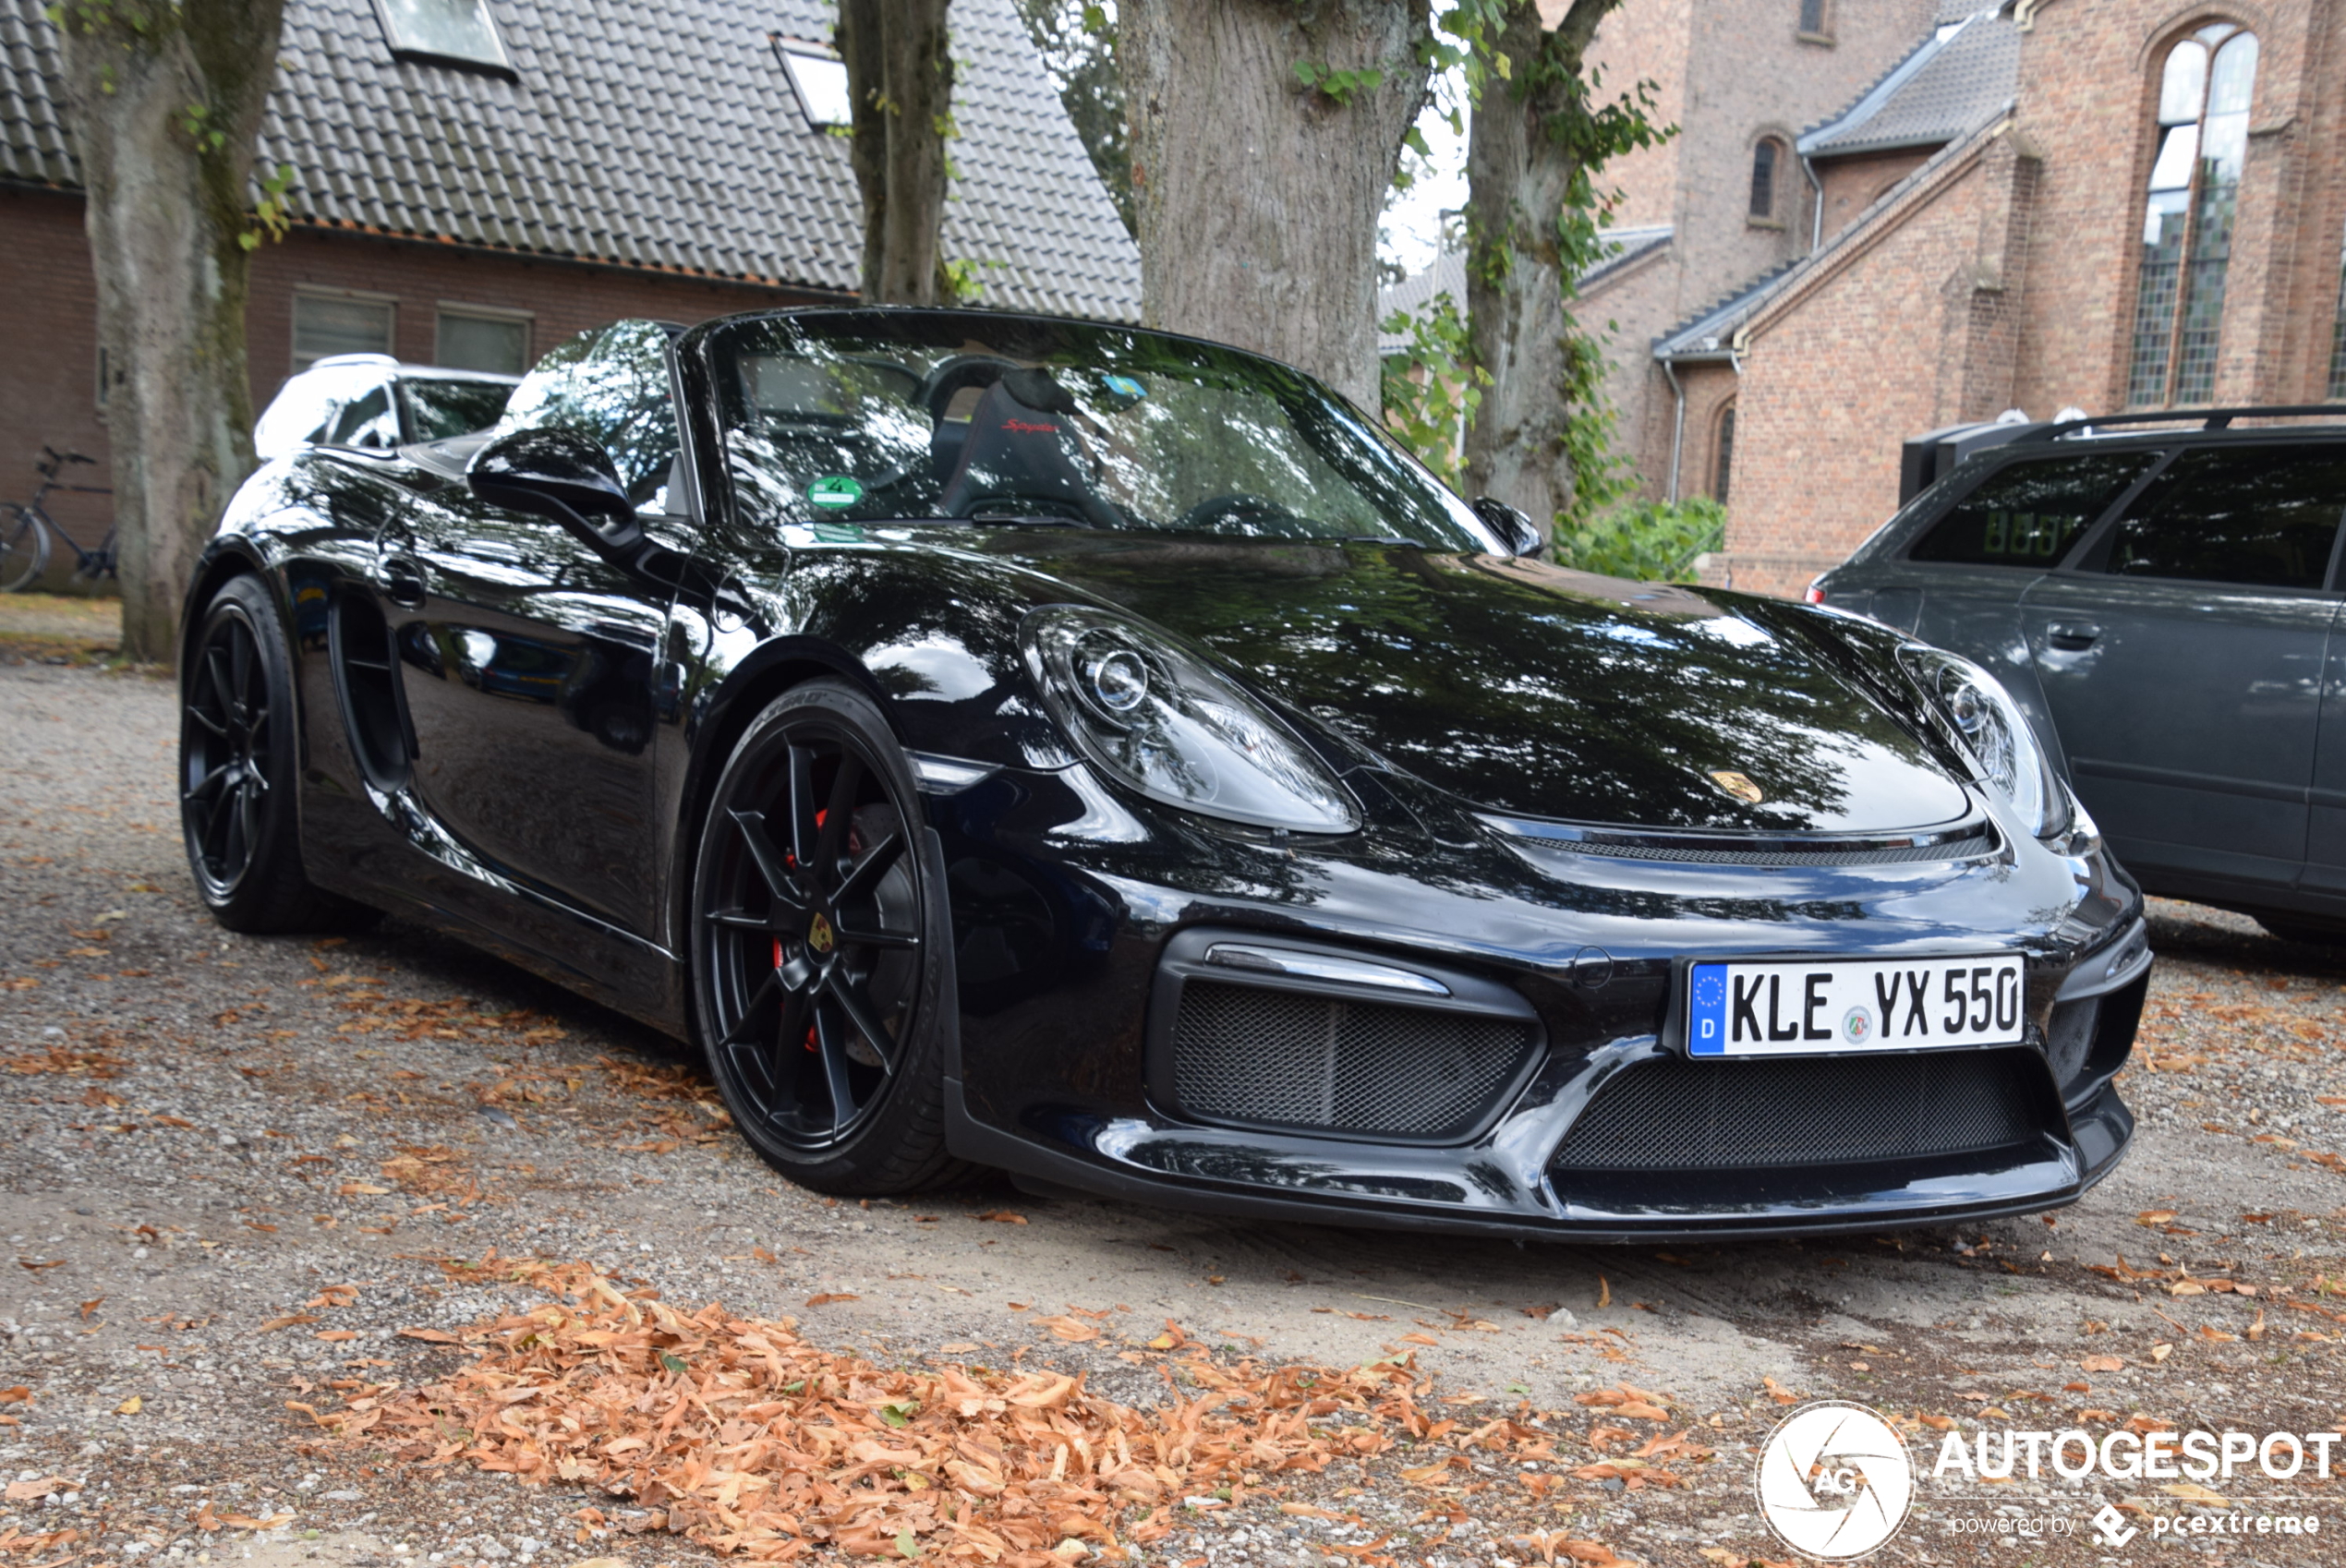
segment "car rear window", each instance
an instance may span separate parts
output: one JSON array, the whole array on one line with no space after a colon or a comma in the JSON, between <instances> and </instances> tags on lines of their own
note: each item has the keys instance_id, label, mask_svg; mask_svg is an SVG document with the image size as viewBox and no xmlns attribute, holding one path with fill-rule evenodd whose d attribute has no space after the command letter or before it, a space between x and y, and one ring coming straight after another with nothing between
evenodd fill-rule
<instances>
[{"instance_id":1,"label":"car rear window","mask_svg":"<svg viewBox=\"0 0 2346 1568\"><path fill-rule=\"evenodd\" d=\"M2158 459L2159 452L2142 451L2065 455L2014 463L1997 470L1955 504L1908 553L1911 561L2048 569L2061 559L2074 540Z\"/></svg>"},{"instance_id":2,"label":"car rear window","mask_svg":"<svg viewBox=\"0 0 2346 1568\"><path fill-rule=\"evenodd\" d=\"M2341 516L2346 514L2346 445L2207 449L2184 452L2135 500L2114 531L2106 568L2112 574L2305 589L2324 586Z\"/></svg>"}]
</instances>

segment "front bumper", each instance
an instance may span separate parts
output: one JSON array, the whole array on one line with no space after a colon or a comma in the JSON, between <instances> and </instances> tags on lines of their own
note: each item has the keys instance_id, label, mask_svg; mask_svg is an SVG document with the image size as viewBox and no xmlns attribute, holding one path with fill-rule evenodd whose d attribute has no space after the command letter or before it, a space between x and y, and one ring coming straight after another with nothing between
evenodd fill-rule
<instances>
[{"instance_id":1,"label":"front bumper","mask_svg":"<svg viewBox=\"0 0 2346 1568\"><path fill-rule=\"evenodd\" d=\"M1076 771L1003 778L935 805L954 898L961 1006L947 1093L953 1152L1043 1186L1181 1208L1287 1220L1579 1240L1808 1234L1962 1222L2073 1203L2116 1164L2134 1124L2110 1082L2130 1050L2150 961L2135 891L2100 850L2066 860L2030 841L1966 860L1793 867L1538 860L1423 809L1353 841L1312 847L1141 814ZM1626 1071L1677 1055L1667 1032L1673 961L1688 954L1925 952L1974 948L1988 938L2026 954L2029 1045L2010 1052L2038 1112L1992 1148L1697 1169L1559 1168L1558 1152L1598 1094ZM1203 931L1278 943L1499 986L1541 1021L1535 1056L1469 1133L1420 1140L1263 1126L1216 1125L1184 1111L1164 1067L1168 968Z\"/></svg>"}]
</instances>

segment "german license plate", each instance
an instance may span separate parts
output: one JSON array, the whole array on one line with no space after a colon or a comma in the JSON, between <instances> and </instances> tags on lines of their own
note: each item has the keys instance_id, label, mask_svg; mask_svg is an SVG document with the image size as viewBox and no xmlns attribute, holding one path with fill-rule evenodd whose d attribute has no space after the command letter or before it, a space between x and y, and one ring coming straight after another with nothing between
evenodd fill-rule
<instances>
[{"instance_id":1,"label":"german license plate","mask_svg":"<svg viewBox=\"0 0 2346 1568\"><path fill-rule=\"evenodd\" d=\"M1783 1055L2007 1045L2023 1041L2025 988L2022 959L2013 953L1958 957L1819 961L1799 960L1698 961L1687 967L1686 1051L1692 1056Z\"/></svg>"}]
</instances>

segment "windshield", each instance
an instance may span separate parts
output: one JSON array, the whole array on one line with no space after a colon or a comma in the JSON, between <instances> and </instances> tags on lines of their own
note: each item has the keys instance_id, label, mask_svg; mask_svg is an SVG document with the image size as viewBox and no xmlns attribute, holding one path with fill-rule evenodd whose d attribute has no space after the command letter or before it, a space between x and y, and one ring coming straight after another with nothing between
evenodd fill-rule
<instances>
[{"instance_id":1,"label":"windshield","mask_svg":"<svg viewBox=\"0 0 2346 1568\"><path fill-rule=\"evenodd\" d=\"M1300 539L1385 539L1480 553L1502 549L1477 517L1381 429L1331 391L1292 369L1235 350L1119 328L956 312L821 312L718 322L700 343L716 386L728 466L747 523L765 525L827 521L928 520Z\"/></svg>"},{"instance_id":2,"label":"windshield","mask_svg":"<svg viewBox=\"0 0 2346 1568\"><path fill-rule=\"evenodd\" d=\"M468 379L436 380L402 377L398 387L416 441L431 441L483 430L497 423L514 389L512 383Z\"/></svg>"}]
</instances>

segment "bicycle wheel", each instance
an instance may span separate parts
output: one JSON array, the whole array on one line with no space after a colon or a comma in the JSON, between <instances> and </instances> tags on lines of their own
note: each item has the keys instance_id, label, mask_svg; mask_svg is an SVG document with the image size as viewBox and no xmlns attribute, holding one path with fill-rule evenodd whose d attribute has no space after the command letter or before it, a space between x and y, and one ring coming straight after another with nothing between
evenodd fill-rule
<instances>
[{"instance_id":1,"label":"bicycle wheel","mask_svg":"<svg viewBox=\"0 0 2346 1568\"><path fill-rule=\"evenodd\" d=\"M50 549L49 531L40 514L15 503L0 503L0 592L18 592L39 580L47 563Z\"/></svg>"}]
</instances>

